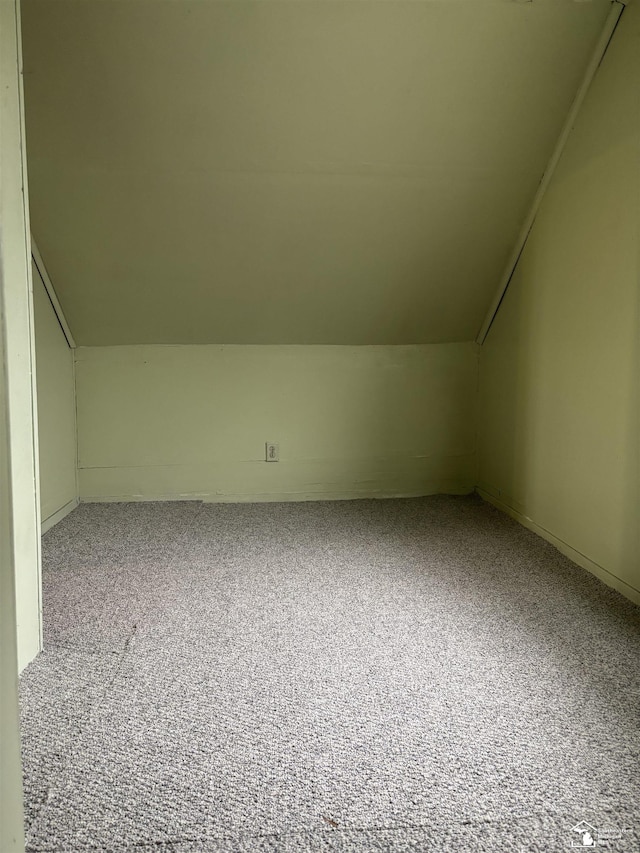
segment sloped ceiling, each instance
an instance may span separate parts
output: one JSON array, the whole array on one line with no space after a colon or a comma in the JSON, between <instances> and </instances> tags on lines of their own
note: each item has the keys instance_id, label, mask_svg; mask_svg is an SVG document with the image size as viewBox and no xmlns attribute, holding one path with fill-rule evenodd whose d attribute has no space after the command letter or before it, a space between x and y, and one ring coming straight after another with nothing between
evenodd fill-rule
<instances>
[{"instance_id":1,"label":"sloped ceiling","mask_svg":"<svg viewBox=\"0 0 640 853\"><path fill-rule=\"evenodd\" d=\"M471 340L475 338L609 9L608 0L577 3L570 0L353 0L22 0L28 161L33 231L77 342L86 346L143 343L297 343L398 344Z\"/></svg>"}]
</instances>

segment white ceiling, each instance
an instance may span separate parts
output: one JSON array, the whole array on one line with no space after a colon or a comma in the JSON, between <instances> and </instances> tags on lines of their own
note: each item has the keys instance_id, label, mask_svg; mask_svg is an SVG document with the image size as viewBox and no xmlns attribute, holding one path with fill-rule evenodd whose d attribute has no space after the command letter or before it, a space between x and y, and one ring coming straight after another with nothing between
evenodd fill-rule
<instances>
[{"instance_id":1,"label":"white ceiling","mask_svg":"<svg viewBox=\"0 0 640 853\"><path fill-rule=\"evenodd\" d=\"M533 0L230 0L22 0L28 157L32 228L77 342L88 346L136 343L416 343L471 340L477 333L609 9L609 1Z\"/></svg>"}]
</instances>

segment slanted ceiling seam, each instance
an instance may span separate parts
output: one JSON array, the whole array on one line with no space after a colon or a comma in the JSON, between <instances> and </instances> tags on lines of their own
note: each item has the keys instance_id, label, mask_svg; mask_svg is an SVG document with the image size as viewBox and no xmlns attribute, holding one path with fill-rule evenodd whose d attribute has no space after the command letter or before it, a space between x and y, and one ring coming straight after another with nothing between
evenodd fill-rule
<instances>
[{"instance_id":1,"label":"slanted ceiling seam","mask_svg":"<svg viewBox=\"0 0 640 853\"><path fill-rule=\"evenodd\" d=\"M53 285L50 278L33 236L31 234L31 250L32 258L44 286L49 299L59 324L70 348L75 349L76 345Z\"/></svg>"},{"instance_id":2,"label":"slanted ceiling seam","mask_svg":"<svg viewBox=\"0 0 640 853\"><path fill-rule=\"evenodd\" d=\"M495 294L476 339L479 345L483 344L502 303L535 221L538 211L574 125L586 95L608 48L625 7L629 0L613 0L611 9L584 76L570 109L555 147L539 185L528 214L523 224Z\"/></svg>"}]
</instances>

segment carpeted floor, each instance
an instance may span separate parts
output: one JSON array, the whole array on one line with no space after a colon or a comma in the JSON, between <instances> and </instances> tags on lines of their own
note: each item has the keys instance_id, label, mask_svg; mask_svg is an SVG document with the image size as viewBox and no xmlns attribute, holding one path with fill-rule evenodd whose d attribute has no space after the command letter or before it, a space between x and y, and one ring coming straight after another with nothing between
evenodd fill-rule
<instances>
[{"instance_id":1,"label":"carpeted floor","mask_svg":"<svg viewBox=\"0 0 640 853\"><path fill-rule=\"evenodd\" d=\"M410 500L241 505L187 503L82 505L43 538L45 649L21 678L26 819L29 851L137 851L141 853L219 853L253 851L544 851L568 849L583 838L571 828L584 819L613 850L640 851L640 610L569 561L542 540L476 498L438 497Z\"/></svg>"}]
</instances>

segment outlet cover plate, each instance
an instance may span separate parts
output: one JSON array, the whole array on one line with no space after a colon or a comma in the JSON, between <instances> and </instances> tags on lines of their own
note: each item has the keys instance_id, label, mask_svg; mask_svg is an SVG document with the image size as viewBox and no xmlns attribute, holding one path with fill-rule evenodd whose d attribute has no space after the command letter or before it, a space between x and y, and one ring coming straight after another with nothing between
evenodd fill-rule
<instances>
[{"instance_id":1,"label":"outlet cover plate","mask_svg":"<svg viewBox=\"0 0 640 853\"><path fill-rule=\"evenodd\" d=\"M279 462L279 444L274 442L265 442L265 458L267 462Z\"/></svg>"}]
</instances>

